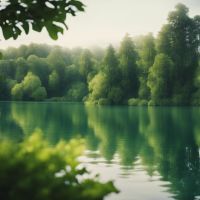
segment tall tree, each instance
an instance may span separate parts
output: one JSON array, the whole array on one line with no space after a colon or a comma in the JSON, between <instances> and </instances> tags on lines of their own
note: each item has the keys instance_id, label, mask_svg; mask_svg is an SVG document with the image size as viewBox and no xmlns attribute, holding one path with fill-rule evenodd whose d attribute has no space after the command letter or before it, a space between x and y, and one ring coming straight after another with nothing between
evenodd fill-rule
<instances>
[{"instance_id":1,"label":"tall tree","mask_svg":"<svg viewBox=\"0 0 200 200\"><path fill-rule=\"evenodd\" d=\"M119 64L114 48L110 45L107 49L104 57L102 67L102 71L107 75L110 86L111 87L117 84L118 82L119 84L120 78Z\"/></svg>"},{"instance_id":2,"label":"tall tree","mask_svg":"<svg viewBox=\"0 0 200 200\"><path fill-rule=\"evenodd\" d=\"M147 85L147 80L150 67L153 65L156 54L155 45L155 40L152 34L150 32L149 34L143 37L142 38L141 44L139 47L139 53L140 59L138 63L139 71L139 77L140 85L138 95L140 99L149 99L150 97L150 90L148 86Z\"/></svg>"},{"instance_id":3,"label":"tall tree","mask_svg":"<svg viewBox=\"0 0 200 200\"><path fill-rule=\"evenodd\" d=\"M84 50L81 55L80 57L79 66L79 71L83 78L83 80L85 80L86 81L90 72L91 72L94 64L92 60L92 55L90 51L88 50Z\"/></svg>"},{"instance_id":4,"label":"tall tree","mask_svg":"<svg viewBox=\"0 0 200 200\"><path fill-rule=\"evenodd\" d=\"M120 87L120 79L121 81L119 65L118 61L114 48L110 45L107 49L104 57L100 71L89 83L89 92L90 90L89 100L94 101L105 102L113 104L117 104L121 102L122 98L122 91ZM102 101L102 99L106 100L107 101Z\"/></svg>"},{"instance_id":5,"label":"tall tree","mask_svg":"<svg viewBox=\"0 0 200 200\"><path fill-rule=\"evenodd\" d=\"M115 52L114 48L110 45L107 49L103 61L103 65L102 70L105 74L107 79L106 84L107 82L107 87L106 87L108 94L107 92L107 97L112 104L118 104L121 102L122 98L122 92L120 84L121 78L120 70L119 65L118 59Z\"/></svg>"},{"instance_id":6,"label":"tall tree","mask_svg":"<svg viewBox=\"0 0 200 200\"><path fill-rule=\"evenodd\" d=\"M135 46L130 36L127 34L124 38L121 44L119 51L119 57L120 67L122 75L122 82L121 82L124 93L124 99L127 99L131 97L137 97L139 84L138 78L137 63L136 65L137 54L135 50Z\"/></svg>"},{"instance_id":7,"label":"tall tree","mask_svg":"<svg viewBox=\"0 0 200 200\"><path fill-rule=\"evenodd\" d=\"M154 104L159 105L163 103L166 99L170 99L171 97L172 80L172 76L173 64L171 60L167 55L163 54L158 54L155 59L155 61L153 65L150 70L150 72L148 78L148 86L150 87L151 93L151 99L153 100Z\"/></svg>"},{"instance_id":8,"label":"tall tree","mask_svg":"<svg viewBox=\"0 0 200 200\"><path fill-rule=\"evenodd\" d=\"M176 103L181 102L189 103L191 96L194 91L194 74L197 68L198 64L198 49L199 43L197 35L197 22L193 19L188 16L189 9L183 4L177 4L175 11L170 12L168 19L168 24L164 26L159 34L157 43L158 51L159 53L163 53L167 55L171 58L174 63L173 77L174 79L173 86L174 100Z\"/></svg>"}]
</instances>

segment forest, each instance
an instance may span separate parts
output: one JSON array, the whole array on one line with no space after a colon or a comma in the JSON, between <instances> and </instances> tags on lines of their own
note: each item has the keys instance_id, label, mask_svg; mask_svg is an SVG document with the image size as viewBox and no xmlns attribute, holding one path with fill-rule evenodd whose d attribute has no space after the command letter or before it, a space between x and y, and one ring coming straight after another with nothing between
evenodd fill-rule
<instances>
[{"instance_id":1,"label":"forest","mask_svg":"<svg viewBox=\"0 0 200 200\"><path fill-rule=\"evenodd\" d=\"M0 101L58 101L81 102L102 105L145 105L153 106L160 105L200 105L200 16L190 17L188 8L182 4L177 4L174 11L169 12L167 23L163 25L156 38L150 33L142 36L132 37L127 33L119 45L115 47L110 44L106 50L99 47L87 49L79 48L69 49L56 46L50 46L43 44L31 44L28 46L23 45L18 48L9 48L5 50L1 50L0 63Z\"/></svg>"}]
</instances>

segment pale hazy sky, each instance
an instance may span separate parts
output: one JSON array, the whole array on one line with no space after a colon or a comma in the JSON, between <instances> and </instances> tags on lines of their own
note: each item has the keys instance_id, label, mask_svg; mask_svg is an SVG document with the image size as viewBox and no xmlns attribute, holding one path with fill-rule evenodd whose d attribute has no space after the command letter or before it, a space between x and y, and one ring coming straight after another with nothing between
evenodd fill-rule
<instances>
[{"instance_id":1,"label":"pale hazy sky","mask_svg":"<svg viewBox=\"0 0 200 200\"><path fill-rule=\"evenodd\" d=\"M16 40L11 39L6 41L3 38L0 31L0 48L5 48L9 46L18 46L22 44L37 43L44 43L63 46L71 48L76 46L89 47L95 45L104 47L110 43L114 44L118 44L126 33L128 33L133 36L152 32L156 35L165 22L169 11L173 10L175 5L180 2L189 7L190 11L190 16L200 14L200 0L83 0L86 6L87 6L84 13L80 13L75 17L70 17L68 20L69 31L65 31L64 35L60 35L59 39L56 42L50 39L45 29L42 33L37 33L33 31L28 35L23 34Z\"/></svg>"}]
</instances>

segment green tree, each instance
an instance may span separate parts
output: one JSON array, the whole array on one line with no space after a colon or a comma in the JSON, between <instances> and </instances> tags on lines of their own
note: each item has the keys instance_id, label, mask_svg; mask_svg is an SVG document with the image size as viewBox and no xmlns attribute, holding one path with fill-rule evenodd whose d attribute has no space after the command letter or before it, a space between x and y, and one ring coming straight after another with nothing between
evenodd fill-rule
<instances>
[{"instance_id":1,"label":"green tree","mask_svg":"<svg viewBox=\"0 0 200 200\"><path fill-rule=\"evenodd\" d=\"M139 71L139 81L140 83L138 95L140 99L149 99L150 97L150 90L148 86L147 85L147 80L149 72L150 67L153 65L156 54L155 45L155 40L152 34L150 32L149 34L143 37L141 43L141 44L139 47L139 55L140 59L138 63Z\"/></svg>"},{"instance_id":2,"label":"green tree","mask_svg":"<svg viewBox=\"0 0 200 200\"><path fill-rule=\"evenodd\" d=\"M119 83L121 77L120 76L120 72L118 59L115 53L115 52L114 48L110 45L107 49L104 57L102 67L102 71L108 76L109 82L109 87L111 87Z\"/></svg>"},{"instance_id":3,"label":"green tree","mask_svg":"<svg viewBox=\"0 0 200 200\"><path fill-rule=\"evenodd\" d=\"M23 98L23 84L19 83L17 84L13 87L11 91L11 95L13 100L22 100Z\"/></svg>"},{"instance_id":4,"label":"green tree","mask_svg":"<svg viewBox=\"0 0 200 200\"><path fill-rule=\"evenodd\" d=\"M21 82L27 73L28 71L28 63L24 58L20 57L15 60L16 68L15 79L19 82Z\"/></svg>"},{"instance_id":5,"label":"green tree","mask_svg":"<svg viewBox=\"0 0 200 200\"><path fill-rule=\"evenodd\" d=\"M89 83L89 93L90 91L89 97L89 101L95 102L96 101L97 101L102 98L106 98L107 96L107 91L108 93L107 86L107 80L108 80L106 76L103 72L101 72L94 76L94 77Z\"/></svg>"},{"instance_id":6,"label":"green tree","mask_svg":"<svg viewBox=\"0 0 200 200\"><path fill-rule=\"evenodd\" d=\"M45 88L43 87L39 87L31 94L31 98L32 96L33 100L40 101L44 100L47 96L47 93Z\"/></svg>"},{"instance_id":7,"label":"green tree","mask_svg":"<svg viewBox=\"0 0 200 200\"><path fill-rule=\"evenodd\" d=\"M28 73L24 78L22 82L17 84L13 87L11 91L12 97L13 99L18 100L44 100L46 97L47 96L46 89L43 87L42 86L41 82L38 76L34 75L32 72L28 72Z\"/></svg>"},{"instance_id":8,"label":"green tree","mask_svg":"<svg viewBox=\"0 0 200 200\"><path fill-rule=\"evenodd\" d=\"M24 87L24 91L28 94L30 94L36 89L41 86L41 82L38 76L34 75L32 72L28 72L28 73L25 77L22 83L23 83Z\"/></svg>"},{"instance_id":9,"label":"green tree","mask_svg":"<svg viewBox=\"0 0 200 200\"><path fill-rule=\"evenodd\" d=\"M122 78L120 72L119 64L117 56L116 56L114 48L110 45L107 49L103 60L102 70L105 74L107 79L107 82L106 80L107 85L106 89L108 93L107 92L107 97L111 103L116 104L121 102L123 93L121 89L120 82Z\"/></svg>"},{"instance_id":10,"label":"green tree","mask_svg":"<svg viewBox=\"0 0 200 200\"><path fill-rule=\"evenodd\" d=\"M124 98L127 99L131 97L137 97L138 93L138 89L139 85L138 77L137 64L136 65L137 54L135 50L135 46L132 40L128 34L124 37L119 50L119 57L120 67L122 75L122 82L121 82L124 94Z\"/></svg>"},{"instance_id":11,"label":"green tree","mask_svg":"<svg viewBox=\"0 0 200 200\"><path fill-rule=\"evenodd\" d=\"M46 88L48 85L48 77L50 73L49 65L47 61L45 60L47 59L37 57L36 55L31 55L27 58L27 62L29 66L29 71L38 76L40 79L42 83L42 86L43 84Z\"/></svg>"},{"instance_id":12,"label":"green tree","mask_svg":"<svg viewBox=\"0 0 200 200\"><path fill-rule=\"evenodd\" d=\"M116 104L120 103L122 101L123 93L120 84L121 79L119 65L118 61L114 48L110 45L107 49L104 56L99 73L89 82L89 90L90 92L89 99L93 101L99 101L99 103L108 104L106 103Z\"/></svg>"},{"instance_id":13,"label":"green tree","mask_svg":"<svg viewBox=\"0 0 200 200\"><path fill-rule=\"evenodd\" d=\"M151 98L153 102L157 105L164 103L165 101L166 100L171 98L172 81L173 81L172 77L173 63L169 57L167 55L163 54L158 54L155 59L155 61L150 71L148 78L148 86L150 87L151 93Z\"/></svg>"},{"instance_id":14,"label":"green tree","mask_svg":"<svg viewBox=\"0 0 200 200\"><path fill-rule=\"evenodd\" d=\"M0 75L0 100L6 100L8 96L8 93L6 85L6 80L4 76Z\"/></svg>"},{"instance_id":15,"label":"green tree","mask_svg":"<svg viewBox=\"0 0 200 200\"><path fill-rule=\"evenodd\" d=\"M50 94L50 96L55 95L53 96L57 96L57 92L60 84L59 76L57 72L55 71L57 70L53 70L51 74L49 76L48 86Z\"/></svg>"},{"instance_id":16,"label":"green tree","mask_svg":"<svg viewBox=\"0 0 200 200\"><path fill-rule=\"evenodd\" d=\"M67 83L66 73L65 72L67 67L71 65L72 65L71 54L69 50L66 50L59 47L55 47L50 53L47 58L47 62L49 66L51 73L55 70L57 73L59 77L59 86L57 89L57 95L62 96L65 94L66 87Z\"/></svg>"},{"instance_id":17,"label":"green tree","mask_svg":"<svg viewBox=\"0 0 200 200\"><path fill-rule=\"evenodd\" d=\"M85 80L86 81L90 72L92 71L94 63L93 63L92 59L92 55L90 51L88 50L84 50L81 55L80 57L79 66L79 71L83 78L83 80Z\"/></svg>"},{"instance_id":18,"label":"green tree","mask_svg":"<svg viewBox=\"0 0 200 200\"><path fill-rule=\"evenodd\" d=\"M173 82L173 98L175 103L182 103L187 104L190 102L192 94L195 90L194 83L194 75L198 65L198 57L199 39L197 34L199 27L197 27L197 16L194 20L188 16L189 9L183 4L178 4L175 11L170 12L168 18L168 24L163 27L158 37L157 44L158 53L163 53L167 55L171 58L174 63L174 67L173 74L174 77Z\"/></svg>"},{"instance_id":19,"label":"green tree","mask_svg":"<svg viewBox=\"0 0 200 200\"><path fill-rule=\"evenodd\" d=\"M80 101L79 102L83 100L83 99L87 94L88 90L87 92L87 85L85 83L81 82L75 82L74 85L73 83L67 93L66 97L68 101L78 101L76 102Z\"/></svg>"}]
</instances>

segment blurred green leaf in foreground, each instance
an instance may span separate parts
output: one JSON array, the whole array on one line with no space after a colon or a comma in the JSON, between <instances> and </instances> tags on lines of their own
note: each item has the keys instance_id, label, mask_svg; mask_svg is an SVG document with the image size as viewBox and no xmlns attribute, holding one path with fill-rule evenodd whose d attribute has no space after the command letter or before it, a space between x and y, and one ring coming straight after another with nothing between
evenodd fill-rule
<instances>
[{"instance_id":1,"label":"blurred green leaf in foreground","mask_svg":"<svg viewBox=\"0 0 200 200\"><path fill-rule=\"evenodd\" d=\"M99 182L97 177L93 178L88 178L89 172L84 168L80 168L77 158L84 149L84 143L82 139L72 140L67 143L61 140L57 145L52 146L42 137L42 133L38 130L29 137L25 138L23 142L17 144L8 140L4 140L0 141L0 199L3 200L48 200L64 200L68 199L73 200L101 200L103 197L112 192L118 192L112 182L103 183Z\"/></svg>"},{"instance_id":2,"label":"blurred green leaf in foreground","mask_svg":"<svg viewBox=\"0 0 200 200\"><path fill-rule=\"evenodd\" d=\"M23 30L27 35L32 27L33 31L41 32L44 27L45 27L49 34L51 38L55 40L58 39L58 33L63 34L64 28L68 28L65 22L69 14L70 15L75 16L78 11L84 11L84 6L82 2L77 0L4 0L0 0L0 26L2 30L4 38L6 39L12 38L17 39Z\"/></svg>"}]
</instances>

